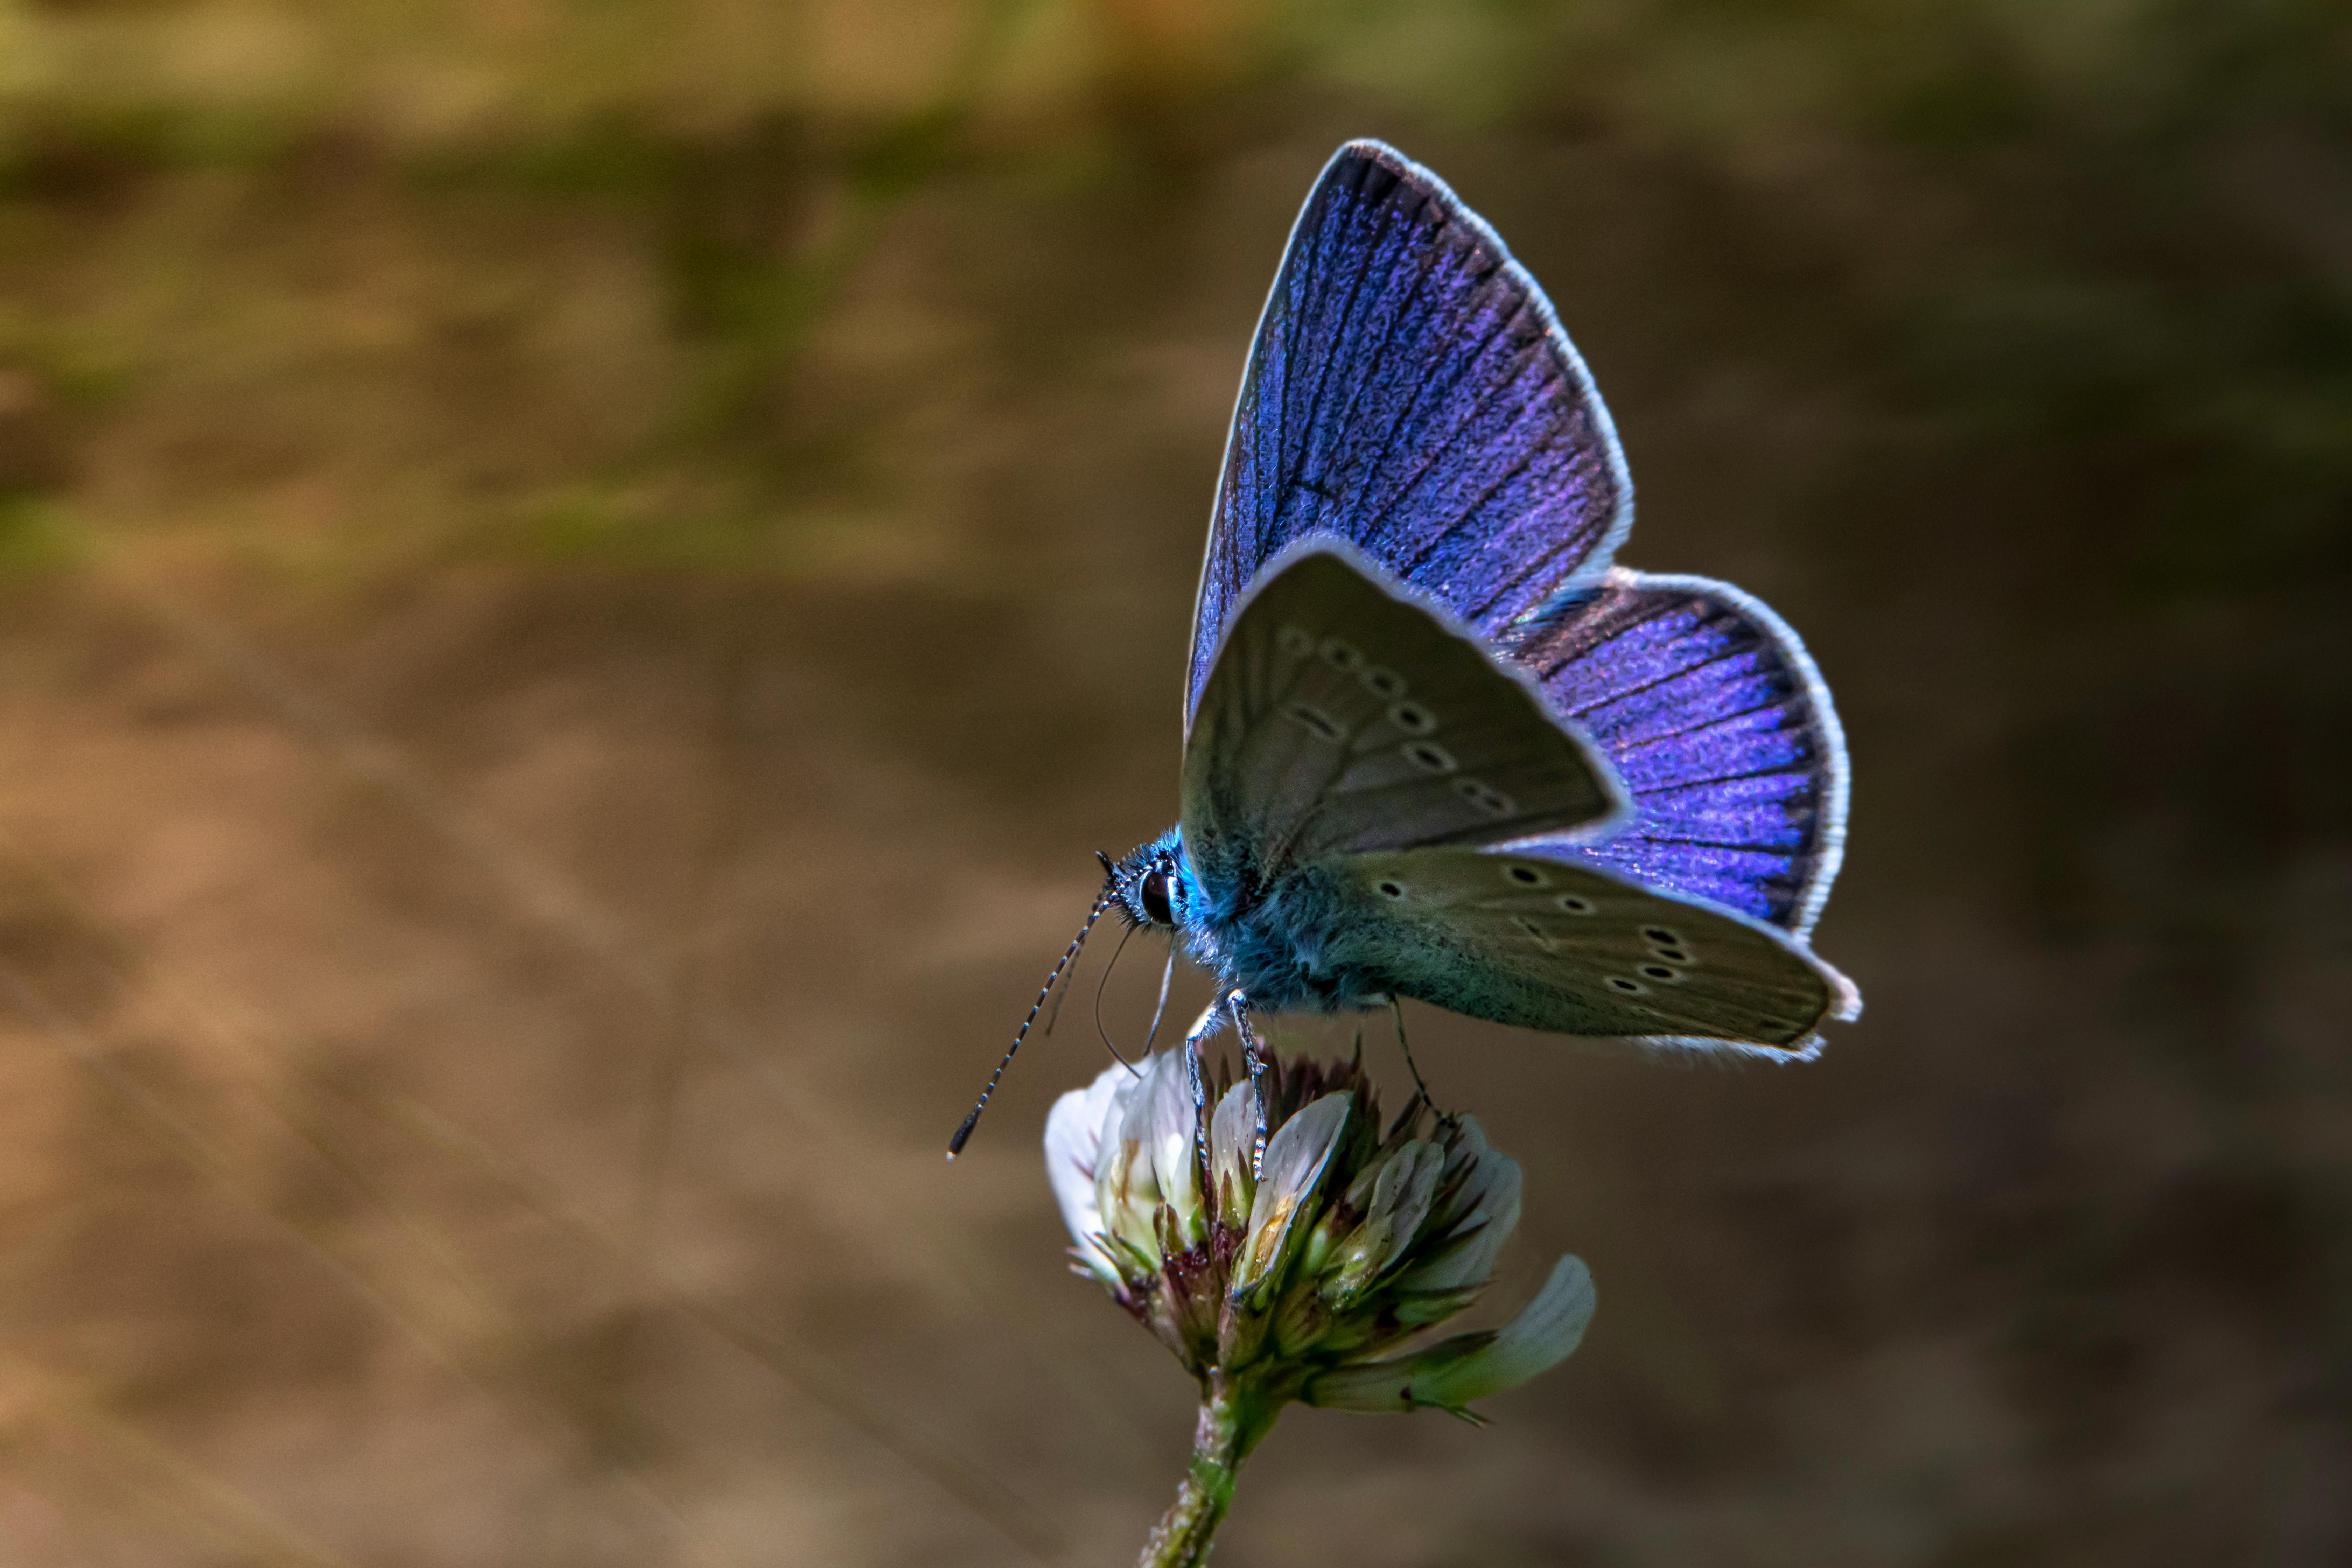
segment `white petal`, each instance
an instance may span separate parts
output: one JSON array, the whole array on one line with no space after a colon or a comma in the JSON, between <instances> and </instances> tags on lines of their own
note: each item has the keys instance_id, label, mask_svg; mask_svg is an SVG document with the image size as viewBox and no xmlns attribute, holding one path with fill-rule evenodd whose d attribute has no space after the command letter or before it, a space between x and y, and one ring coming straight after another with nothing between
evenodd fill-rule
<instances>
[{"instance_id":1,"label":"white petal","mask_svg":"<svg viewBox=\"0 0 2352 1568\"><path fill-rule=\"evenodd\" d=\"M1398 1277L1399 1288L1413 1290L1440 1290L1483 1285L1491 1274L1503 1245L1516 1228L1520 1214L1523 1180L1518 1163L1493 1149L1480 1137L1476 1142L1475 1163L1444 1223L1461 1238L1449 1244L1441 1239L1444 1233L1434 1220L1423 1229L1423 1246L1437 1247L1427 1261L1412 1266Z\"/></svg>"},{"instance_id":2,"label":"white petal","mask_svg":"<svg viewBox=\"0 0 2352 1568\"><path fill-rule=\"evenodd\" d=\"M1246 1079L1232 1086L1217 1106L1212 1119L1210 1178L1220 1193L1231 1189L1239 1213L1222 1216L1236 1224L1244 1222L1251 1205L1255 1182L1251 1168L1255 1151L1255 1100Z\"/></svg>"},{"instance_id":3,"label":"white petal","mask_svg":"<svg viewBox=\"0 0 2352 1568\"><path fill-rule=\"evenodd\" d=\"M1143 1077L1128 1116L1129 1128L1141 1131L1152 1178L1160 1204L1172 1212L1179 1234L1191 1245L1202 1235L1202 1203L1198 1160L1199 1112L1193 1100L1185 1054L1181 1048L1155 1054L1142 1065Z\"/></svg>"},{"instance_id":4,"label":"white petal","mask_svg":"<svg viewBox=\"0 0 2352 1568\"><path fill-rule=\"evenodd\" d=\"M1307 1205L1319 1183L1348 1116L1352 1096L1343 1091L1325 1095L1284 1122L1269 1141L1243 1248L1234 1260L1233 1289L1236 1294L1264 1279L1280 1261L1284 1244L1301 1208Z\"/></svg>"},{"instance_id":5,"label":"white petal","mask_svg":"<svg viewBox=\"0 0 2352 1568\"><path fill-rule=\"evenodd\" d=\"M1056 1100L1045 1126L1044 1147L1048 1177L1066 1224L1087 1268L1108 1284L1117 1281L1118 1274L1097 1240L1104 1230L1096 1193L1096 1165L1108 1122L1115 1128L1122 1091L1134 1081L1127 1068L1114 1064L1085 1089L1066 1092Z\"/></svg>"},{"instance_id":6,"label":"white petal","mask_svg":"<svg viewBox=\"0 0 2352 1568\"><path fill-rule=\"evenodd\" d=\"M1427 1392L1427 1400L1454 1408L1517 1385L1562 1361L1577 1348L1595 1310L1598 1297L1589 1269L1580 1258L1562 1257L1536 1297L1485 1348L1443 1370Z\"/></svg>"},{"instance_id":7,"label":"white petal","mask_svg":"<svg viewBox=\"0 0 2352 1568\"><path fill-rule=\"evenodd\" d=\"M1344 1367L1314 1379L1305 1391L1306 1402L1325 1407L1364 1411L1401 1411L1433 1405L1463 1414L1469 1403L1514 1387L1558 1363L1577 1348L1595 1310L1596 1297L1590 1272L1580 1259L1570 1256L1560 1260L1536 1298L1500 1331L1457 1336L1415 1354Z\"/></svg>"}]
</instances>

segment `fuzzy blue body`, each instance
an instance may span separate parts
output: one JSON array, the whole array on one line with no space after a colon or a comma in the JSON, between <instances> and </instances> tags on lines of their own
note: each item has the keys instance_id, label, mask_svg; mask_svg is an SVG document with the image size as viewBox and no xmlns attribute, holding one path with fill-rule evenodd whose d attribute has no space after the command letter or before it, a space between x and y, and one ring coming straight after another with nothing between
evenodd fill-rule
<instances>
[{"instance_id":1,"label":"fuzzy blue body","mask_svg":"<svg viewBox=\"0 0 2352 1568\"><path fill-rule=\"evenodd\" d=\"M1349 931L1360 929L1360 913L1348 909L1332 877L1315 865L1294 868L1268 886L1242 867L1234 874L1204 879L1186 852L1181 827L1174 827L1131 853L1115 874L1116 885L1129 886L1155 867L1166 872L1175 927L1193 961L1217 977L1221 994L1238 988L1262 1011L1335 1012L1380 1004L1393 989L1393 979L1375 972Z\"/></svg>"}]
</instances>

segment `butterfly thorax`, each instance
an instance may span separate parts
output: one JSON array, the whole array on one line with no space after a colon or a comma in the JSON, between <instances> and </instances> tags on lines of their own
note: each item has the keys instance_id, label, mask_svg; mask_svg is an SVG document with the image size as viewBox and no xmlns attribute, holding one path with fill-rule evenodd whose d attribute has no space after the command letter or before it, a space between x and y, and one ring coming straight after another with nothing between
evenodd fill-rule
<instances>
[{"instance_id":1,"label":"butterfly thorax","mask_svg":"<svg viewBox=\"0 0 2352 1568\"><path fill-rule=\"evenodd\" d=\"M1349 958L1343 890L1335 878L1315 864L1296 868L1268 884L1244 868L1220 868L1214 877L1201 876L1185 849L1181 830L1173 828L1112 865L1108 891L1132 923L1173 931L1194 961L1218 977L1222 989L1238 988L1261 1010L1331 1012L1368 1005L1384 997L1389 988L1373 972Z\"/></svg>"}]
</instances>

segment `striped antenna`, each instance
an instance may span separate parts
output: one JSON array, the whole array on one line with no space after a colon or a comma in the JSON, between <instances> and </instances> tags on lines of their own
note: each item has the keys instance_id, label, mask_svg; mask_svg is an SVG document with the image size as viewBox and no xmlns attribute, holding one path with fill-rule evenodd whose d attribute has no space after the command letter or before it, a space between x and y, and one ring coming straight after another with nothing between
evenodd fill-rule
<instances>
[{"instance_id":1,"label":"striped antenna","mask_svg":"<svg viewBox=\"0 0 2352 1568\"><path fill-rule=\"evenodd\" d=\"M1114 892L1108 887L1096 901L1084 925L1055 966L1040 994L1008 1049L989 1079L978 1100L950 1140L947 1157L951 1161L961 1152L1001 1079L1068 965L1076 959L1096 921L1113 901Z\"/></svg>"}]
</instances>

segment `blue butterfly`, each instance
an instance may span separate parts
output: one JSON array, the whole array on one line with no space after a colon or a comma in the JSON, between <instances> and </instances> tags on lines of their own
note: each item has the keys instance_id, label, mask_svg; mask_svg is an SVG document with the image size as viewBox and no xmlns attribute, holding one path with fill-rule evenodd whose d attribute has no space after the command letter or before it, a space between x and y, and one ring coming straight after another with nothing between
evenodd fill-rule
<instances>
[{"instance_id":1,"label":"blue butterfly","mask_svg":"<svg viewBox=\"0 0 2352 1568\"><path fill-rule=\"evenodd\" d=\"M1793 631L1753 597L1706 578L1643 574L1612 564L1632 521L1632 482L1606 408L1538 286L1443 181L1382 142L1341 147L1304 205L1261 319L1234 413L1200 584L1187 685L1180 825L1113 863L1087 926L1113 907L1136 925L1169 930L1217 981L1218 997L1188 1038L1190 1049L1230 1021L1257 1070L1254 1013L1342 1010L1412 998L1479 1018L1561 1034L1801 1060L1818 1050L1820 1025L1859 1016L1859 993L1807 943L1842 858L1848 762L1829 692ZM1086 940L1080 931L1037 1005Z\"/></svg>"}]
</instances>

